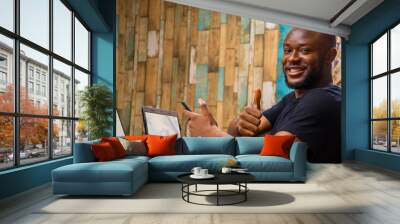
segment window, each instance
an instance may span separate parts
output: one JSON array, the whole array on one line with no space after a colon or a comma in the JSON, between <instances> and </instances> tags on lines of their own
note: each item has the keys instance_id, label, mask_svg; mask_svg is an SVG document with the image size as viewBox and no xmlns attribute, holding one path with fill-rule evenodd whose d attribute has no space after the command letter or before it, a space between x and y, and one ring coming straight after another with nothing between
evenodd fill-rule
<instances>
[{"instance_id":1,"label":"window","mask_svg":"<svg viewBox=\"0 0 400 224\"><path fill-rule=\"evenodd\" d=\"M68 102L68 105L72 105L72 98L70 97L72 94L72 90L68 89L65 89L65 84L68 83L72 84L72 70L71 66L65 64L55 59L53 61L54 68L53 73L53 89L54 93L53 98L53 114L59 114L61 109L57 106L62 106L64 103L64 96L69 96L69 99L71 102ZM67 107L65 112L66 114L62 113L62 116L68 116L68 117L72 116L72 109L71 106ZM63 104L58 105L55 105L59 103L58 98L60 93L60 99Z\"/></svg>"},{"instance_id":2,"label":"window","mask_svg":"<svg viewBox=\"0 0 400 224\"><path fill-rule=\"evenodd\" d=\"M13 21L14 13L14 0L1 0L0 3L0 26L11 31L14 31L14 19Z\"/></svg>"},{"instance_id":3,"label":"window","mask_svg":"<svg viewBox=\"0 0 400 224\"><path fill-rule=\"evenodd\" d=\"M7 112L9 113L14 111L14 87L13 78L14 74L13 69L11 65L12 59L13 58L14 44L12 39L5 36L0 33L0 112ZM4 3L0 1L0 7ZM2 19L2 15L0 15L0 20ZM1 14L3 9L0 9ZM1 149L1 143L0 145L0 151ZM0 162L1 165L1 159Z\"/></svg>"},{"instance_id":4,"label":"window","mask_svg":"<svg viewBox=\"0 0 400 224\"><path fill-rule=\"evenodd\" d=\"M371 92L371 147L373 150L377 150L394 153L400 153L400 89L397 87L400 86L400 23L398 25L388 30L370 45L371 59L371 74L370 78Z\"/></svg>"},{"instance_id":5,"label":"window","mask_svg":"<svg viewBox=\"0 0 400 224\"><path fill-rule=\"evenodd\" d=\"M1 53L0 56L0 91L4 92L6 91L7 79L7 56Z\"/></svg>"},{"instance_id":6,"label":"window","mask_svg":"<svg viewBox=\"0 0 400 224\"><path fill-rule=\"evenodd\" d=\"M3 138L0 138L0 170L13 167L14 163L14 140L13 142L14 135L14 131L13 117L11 116L6 116L0 115L0 134Z\"/></svg>"},{"instance_id":7,"label":"window","mask_svg":"<svg viewBox=\"0 0 400 224\"><path fill-rule=\"evenodd\" d=\"M5 55L0 55L0 67L5 68L7 68L7 56Z\"/></svg>"},{"instance_id":8,"label":"window","mask_svg":"<svg viewBox=\"0 0 400 224\"><path fill-rule=\"evenodd\" d=\"M56 119L58 120L53 120L53 144L54 148L53 153L53 157L60 157L66 155L70 155L72 152L72 124L71 120L62 120Z\"/></svg>"},{"instance_id":9,"label":"window","mask_svg":"<svg viewBox=\"0 0 400 224\"><path fill-rule=\"evenodd\" d=\"M75 18L75 58L76 65L77 64L86 69L90 68L89 67L89 33L79 20Z\"/></svg>"},{"instance_id":10,"label":"window","mask_svg":"<svg viewBox=\"0 0 400 224\"><path fill-rule=\"evenodd\" d=\"M28 70L29 78L29 79L33 80L34 79L34 75L33 68L32 66L29 66L29 72Z\"/></svg>"},{"instance_id":11,"label":"window","mask_svg":"<svg viewBox=\"0 0 400 224\"><path fill-rule=\"evenodd\" d=\"M80 99L80 94L89 84L89 74L87 74L78 70L76 70L75 73L75 117L79 117L81 113L81 108L79 107Z\"/></svg>"},{"instance_id":12,"label":"window","mask_svg":"<svg viewBox=\"0 0 400 224\"><path fill-rule=\"evenodd\" d=\"M86 26L65 1L59 0L0 0L0 64L0 83L6 83L6 88L0 85L0 170L9 169L25 165L72 155L74 143L77 135L81 139L87 139L86 125L75 126L79 123L79 113L74 113L81 88L90 84L90 33ZM17 78L18 88L15 88L15 78ZM19 21L16 25L13 21ZM20 59L16 62L14 58Z\"/></svg>"},{"instance_id":13,"label":"window","mask_svg":"<svg viewBox=\"0 0 400 224\"><path fill-rule=\"evenodd\" d=\"M72 12L59 0L53 0L53 20L54 26L53 33L54 49L53 49L55 53L71 61L72 35L72 25L71 21L72 17Z\"/></svg>"},{"instance_id":14,"label":"window","mask_svg":"<svg viewBox=\"0 0 400 224\"><path fill-rule=\"evenodd\" d=\"M49 0L34 0L36 1L28 0L20 0L20 32L22 36L43 47L47 49L49 48L49 13L44 13L49 11Z\"/></svg>"},{"instance_id":15,"label":"window","mask_svg":"<svg viewBox=\"0 0 400 224\"><path fill-rule=\"evenodd\" d=\"M39 97L40 93L40 84L36 84L36 95L38 95Z\"/></svg>"},{"instance_id":16,"label":"window","mask_svg":"<svg viewBox=\"0 0 400 224\"><path fill-rule=\"evenodd\" d=\"M7 75L4 71L0 71L0 84L5 85L7 84Z\"/></svg>"},{"instance_id":17,"label":"window","mask_svg":"<svg viewBox=\"0 0 400 224\"><path fill-rule=\"evenodd\" d=\"M46 97L46 86L43 86L42 84L42 96Z\"/></svg>"},{"instance_id":18,"label":"window","mask_svg":"<svg viewBox=\"0 0 400 224\"><path fill-rule=\"evenodd\" d=\"M29 81L28 84L28 90L29 94L33 94L34 92L34 85L32 81Z\"/></svg>"},{"instance_id":19,"label":"window","mask_svg":"<svg viewBox=\"0 0 400 224\"><path fill-rule=\"evenodd\" d=\"M36 69L36 80L39 81L40 81L40 70ZM39 54L40 54L40 53L39 52Z\"/></svg>"}]
</instances>

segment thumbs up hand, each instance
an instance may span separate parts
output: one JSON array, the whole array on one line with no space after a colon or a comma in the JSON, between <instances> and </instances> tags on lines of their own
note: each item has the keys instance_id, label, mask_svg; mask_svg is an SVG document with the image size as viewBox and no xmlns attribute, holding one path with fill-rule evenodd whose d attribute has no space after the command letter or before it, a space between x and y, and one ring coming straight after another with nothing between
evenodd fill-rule
<instances>
[{"instance_id":1,"label":"thumbs up hand","mask_svg":"<svg viewBox=\"0 0 400 224\"><path fill-rule=\"evenodd\" d=\"M256 89L254 93L253 100L251 104L244 108L244 110L240 113L239 118L239 120L237 124L238 126L238 131L240 135L245 136L255 136L258 132L262 114L260 109L261 105L260 106L261 96L261 91L260 89Z\"/></svg>"}]
</instances>

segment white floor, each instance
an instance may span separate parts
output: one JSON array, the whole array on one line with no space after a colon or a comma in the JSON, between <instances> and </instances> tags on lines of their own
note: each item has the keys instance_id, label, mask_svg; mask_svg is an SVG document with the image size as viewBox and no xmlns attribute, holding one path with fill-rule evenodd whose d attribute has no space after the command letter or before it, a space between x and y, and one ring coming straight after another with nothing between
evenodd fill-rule
<instances>
[{"instance_id":1,"label":"white floor","mask_svg":"<svg viewBox=\"0 0 400 224\"><path fill-rule=\"evenodd\" d=\"M41 214L35 213L43 206L54 201L55 197L51 193L50 185L46 185L0 202L0 223L27 223L31 224L68 223L88 223L127 224L131 223L144 224L169 223L173 224L184 223L214 224L225 223L233 224L272 223L363 223L396 224L400 223L400 174L391 172L357 163L346 163L335 165L310 165L307 183L321 186L350 203L355 202L365 204L360 213L332 213L282 214L186 214Z\"/></svg>"}]
</instances>

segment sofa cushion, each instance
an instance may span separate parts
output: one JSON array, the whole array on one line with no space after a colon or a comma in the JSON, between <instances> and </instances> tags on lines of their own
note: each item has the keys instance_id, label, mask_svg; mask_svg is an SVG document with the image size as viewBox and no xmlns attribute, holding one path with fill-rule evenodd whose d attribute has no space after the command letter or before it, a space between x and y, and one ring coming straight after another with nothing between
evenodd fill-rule
<instances>
[{"instance_id":1,"label":"sofa cushion","mask_svg":"<svg viewBox=\"0 0 400 224\"><path fill-rule=\"evenodd\" d=\"M293 170L293 165L292 161L281 157L273 156L248 155L239 155L235 157L238 161L241 168L247 168L249 172L292 172Z\"/></svg>"},{"instance_id":2,"label":"sofa cushion","mask_svg":"<svg viewBox=\"0 0 400 224\"><path fill-rule=\"evenodd\" d=\"M149 160L149 170L153 172L156 171L171 172L169 171L180 172L191 172L192 167L202 167L208 169L213 172L219 171L227 162L227 161L231 159L236 159L230 155L220 155L210 154L208 155L183 155L167 156L163 156L155 157Z\"/></svg>"},{"instance_id":3,"label":"sofa cushion","mask_svg":"<svg viewBox=\"0 0 400 224\"><path fill-rule=\"evenodd\" d=\"M124 138L118 137L118 138L125 150L127 156L130 155L139 155L143 156L147 155L147 151L146 144L144 141L140 140L128 140Z\"/></svg>"},{"instance_id":4,"label":"sofa cushion","mask_svg":"<svg viewBox=\"0 0 400 224\"><path fill-rule=\"evenodd\" d=\"M177 134L173 134L175 135L166 136L150 135L149 134L146 141L148 149L148 156L154 157L155 156L171 155L175 155L176 153L176 146Z\"/></svg>"},{"instance_id":5,"label":"sofa cushion","mask_svg":"<svg viewBox=\"0 0 400 224\"><path fill-rule=\"evenodd\" d=\"M127 182L132 181L133 173L138 172L142 172L147 171L147 163L139 159L130 159L129 161L126 159L104 162L80 163L72 164L57 168L52 172L53 176L53 181L62 182ZM147 176L147 172L142 174Z\"/></svg>"},{"instance_id":6,"label":"sofa cushion","mask_svg":"<svg viewBox=\"0 0 400 224\"><path fill-rule=\"evenodd\" d=\"M237 145L236 151L236 155L253 154L258 154L260 153L264 143L264 138L262 137L236 137Z\"/></svg>"},{"instance_id":7,"label":"sofa cushion","mask_svg":"<svg viewBox=\"0 0 400 224\"><path fill-rule=\"evenodd\" d=\"M100 141L105 142L109 142L112 147L114 151L117 158L121 158L126 156L126 152L123 146L117 137L104 137L100 139L102 140Z\"/></svg>"},{"instance_id":8,"label":"sofa cushion","mask_svg":"<svg viewBox=\"0 0 400 224\"><path fill-rule=\"evenodd\" d=\"M146 156L131 155L130 156L126 156L126 157L115 160L112 162L125 162L129 163L133 161L138 160L136 161L148 162L148 160L151 158Z\"/></svg>"},{"instance_id":9,"label":"sofa cushion","mask_svg":"<svg viewBox=\"0 0 400 224\"><path fill-rule=\"evenodd\" d=\"M96 159L96 160L101 162L113 160L117 158L118 158L115 151L110 143L106 142L104 142L97 144L93 144L91 145L91 149Z\"/></svg>"},{"instance_id":10,"label":"sofa cushion","mask_svg":"<svg viewBox=\"0 0 400 224\"><path fill-rule=\"evenodd\" d=\"M230 137L183 137L180 142L181 148L181 154L189 155L212 154L217 154L234 155L235 151L235 145L234 138Z\"/></svg>"},{"instance_id":11,"label":"sofa cushion","mask_svg":"<svg viewBox=\"0 0 400 224\"><path fill-rule=\"evenodd\" d=\"M262 149L260 153L260 155L265 156L277 156L282 157L288 159L290 159L289 155L290 151L290 149L296 137L295 135L284 135L280 136L267 134L264 137L264 144Z\"/></svg>"}]
</instances>

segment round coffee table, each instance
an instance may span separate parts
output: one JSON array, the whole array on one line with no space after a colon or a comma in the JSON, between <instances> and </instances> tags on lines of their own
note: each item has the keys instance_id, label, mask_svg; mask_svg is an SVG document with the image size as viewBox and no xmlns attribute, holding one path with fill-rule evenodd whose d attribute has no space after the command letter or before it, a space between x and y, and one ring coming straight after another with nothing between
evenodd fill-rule
<instances>
[{"instance_id":1,"label":"round coffee table","mask_svg":"<svg viewBox=\"0 0 400 224\"><path fill-rule=\"evenodd\" d=\"M219 173L213 174L215 177L211 179L194 179L190 177L191 173L187 174L178 175L177 180L182 183L182 199L189 203L203 205L217 205L217 206L238 204L247 201L247 193L249 190L246 184L255 180L255 178L253 175L246 173L231 173L225 174ZM190 200L190 196L216 197L216 204L207 204L197 203ZM240 196L239 200L229 203L221 203L221 197L231 197L234 196ZM213 185L217 186L215 190L198 190L197 185ZM238 186L237 190L228 190L220 189L220 185L234 185ZM192 185L196 186L194 191L190 191L190 186L194 186ZM216 194L205 194L210 192L214 192Z\"/></svg>"}]
</instances>

